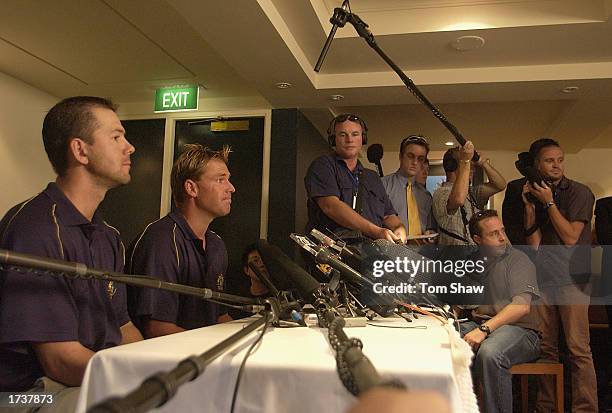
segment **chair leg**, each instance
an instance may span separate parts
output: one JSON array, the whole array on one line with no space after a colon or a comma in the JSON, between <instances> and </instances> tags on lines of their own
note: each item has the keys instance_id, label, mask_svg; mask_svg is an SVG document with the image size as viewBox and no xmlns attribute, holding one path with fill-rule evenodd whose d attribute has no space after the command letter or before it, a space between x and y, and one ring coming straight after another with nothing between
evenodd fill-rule
<instances>
[{"instance_id":1,"label":"chair leg","mask_svg":"<svg viewBox=\"0 0 612 413\"><path fill-rule=\"evenodd\" d=\"M564 413L564 381L563 372L555 374L556 390L556 401L557 413Z\"/></svg>"},{"instance_id":2,"label":"chair leg","mask_svg":"<svg viewBox=\"0 0 612 413\"><path fill-rule=\"evenodd\" d=\"M529 376L527 375L521 375L520 377L520 381L521 401L522 401L521 408L521 412L523 413L527 413L529 412L528 407L528 399L529 389L528 382Z\"/></svg>"}]
</instances>

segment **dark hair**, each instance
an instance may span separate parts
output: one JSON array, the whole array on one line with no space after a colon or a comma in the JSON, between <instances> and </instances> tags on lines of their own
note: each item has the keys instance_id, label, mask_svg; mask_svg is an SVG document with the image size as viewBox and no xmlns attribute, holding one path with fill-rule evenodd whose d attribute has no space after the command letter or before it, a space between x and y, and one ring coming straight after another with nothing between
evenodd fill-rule
<instances>
[{"instance_id":1,"label":"dark hair","mask_svg":"<svg viewBox=\"0 0 612 413\"><path fill-rule=\"evenodd\" d=\"M243 268L248 268L248 256L254 251L260 252L259 251L256 244L252 243L247 246L243 252L241 259L242 267Z\"/></svg>"},{"instance_id":2,"label":"dark hair","mask_svg":"<svg viewBox=\"0 0 612 413\"><path fill-rule=\"evenodd\" d=\"M430 149L427 139L421 135L410 135L403 139L400 144L400 155L402 155L405 149L408 145L413 144L421 146L426 149L426 157L429 153Z\"/></svg>"},{"instance_id":3,"label":"dark hair","mask_svg":"<svg viewBox=\"0 0 612 413\"><path fill-rule=\"evenodd\" d=\"M494 217L498 217L498 214L496 210L489 209L487 210L479 211L473 214L469 222L469 231L471 236L473 237L476 235L481 235L480 222L486 219Z\"/></svg>"},{"instance_id":4,"label":"dark hair","mask_svg":"<svg viewBox=\"0 0 612 413\"><path fill-rule=\"evenodd\" d=\"M187 179L198 180L209 161L214 159L223 161L226 165L228 162L228 157L231 150L229 146L225 145L217 152L199 144L186 144L183 151L174 163L171 173L171 181L172 197L177 205L185 201L187 195L185 192L184 184Z\"/></svg>"},{"instance_id":5,"label":"dark hair","mask_svg":"<svg viewBox=\"0 0 612 413\"><path fill-rule=\"evenodd\" d=\"M70 141L74 138L80 138L91 144L91 137L97 125L96 119L91 109L96 107L108 109L115 112L117 108L112 101L104 98L88 96L78 96L64 99L51 108L44 118L42 132L44 147L50 162L55 172L60 176L65 174L67 167L67 154Z\"/></svg>"},{"instance_id":6,"label":"dark hair","mask_svg":"<svg viewBox=\"0 0 612 413\"><path fill-rule=\"evenodd\" d=\"M530 145L529 152L535 161L538 157L540 152L543 148L551 146L555 146L561 148L559 143L557 141L550 138L542 138L535 141Z\"/></svg>"}]
</instances>

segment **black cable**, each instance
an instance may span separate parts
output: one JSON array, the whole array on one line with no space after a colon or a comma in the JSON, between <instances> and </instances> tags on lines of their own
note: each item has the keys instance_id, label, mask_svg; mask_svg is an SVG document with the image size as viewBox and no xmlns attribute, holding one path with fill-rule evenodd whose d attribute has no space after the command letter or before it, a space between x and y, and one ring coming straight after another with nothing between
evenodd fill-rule
<instances>
[{"instance_id":1,"label":"black cable","mask_svg":"<svg viewBox=\"0 0 612 413\"><path fill-rule=\"evenodd\" d=\"M263 327L259 336L251 345L247 351L243 359L239 369L234 389L232 399L231 408L230 412L234 413L235 404L237 397L238 392L243 371L244 371L244 367L248 358L253 350L257 344L261 342L265 333L265 332L270 324L270 320L267 320Z\"/></svg>"},{"instance_id":2,"label":"black cable","mask_svg":"<svg viewBox=\"0 0 612 413\"><path fill-rule=\"evenodd\" d=\"M423 325L417 326L405 326L407 325L399 326L384 325L376 324L371 322L367 322L366 324L374 327L386 328L399 329L427 329L428 327Z\"/></svg>"}]
</instances>

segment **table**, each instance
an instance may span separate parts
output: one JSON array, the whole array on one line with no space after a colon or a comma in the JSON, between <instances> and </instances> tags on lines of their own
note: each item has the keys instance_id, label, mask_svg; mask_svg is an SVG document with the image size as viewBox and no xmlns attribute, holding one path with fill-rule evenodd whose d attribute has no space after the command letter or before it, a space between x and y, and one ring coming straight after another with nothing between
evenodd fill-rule
<instances>
[{"instance_id":1,"label":"table","mask_svg":"<svg viewBox=\"0 0 612 413\"><path fill-rule=\"evenodd\" d=\"M314 327L273 328L266 332L262 342L246 363L237 399L236 412L245 413L264 412L268 413L329 412L344 412L356 399L344 388L337 374L333 352L327 341L327 330ZM447 398L454 412L475 411L475 402L468 368L464 365L459 372L452 361L449 334L439 322L430 317L422 317L409 324L401 318L376 320L364 327L345 328L347 336L360 338L364 345L363 351L382 375L391 375L403 381L411 390L424 389L435 389ZM179 361L193 354L198 355L243 327L249 319L226 323L143 341L100 351L91 359L86 371L76 412L83 412L89 407L111 396L123 395L134 389L149 375L174 368ZM175 397L158 410L162 412L229 412L238 368L248 347L258 335L259 329L209 365L201 376L181 387Z\"/></svg>"}]
</instances>

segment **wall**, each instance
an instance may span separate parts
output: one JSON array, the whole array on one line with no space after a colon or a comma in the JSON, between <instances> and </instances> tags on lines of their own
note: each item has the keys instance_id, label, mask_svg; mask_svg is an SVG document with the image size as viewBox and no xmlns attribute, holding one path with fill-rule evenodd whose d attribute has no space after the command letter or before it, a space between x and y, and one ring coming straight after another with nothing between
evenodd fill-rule
<instances>
[{"instance_id":1,"label":"wall","mask_svg":"<svg viewBox=\"0 0 612 413\"><path fill-rule=\"evenodd\" d=\"M0 214L4 215L10 207L40 192L48 182L55 180L55 175L45 154L41 135L42 121L46 113L59 99L0 72L0 130L0 190L2 194L0 198Z\"/></svg>"}]
</instances>

